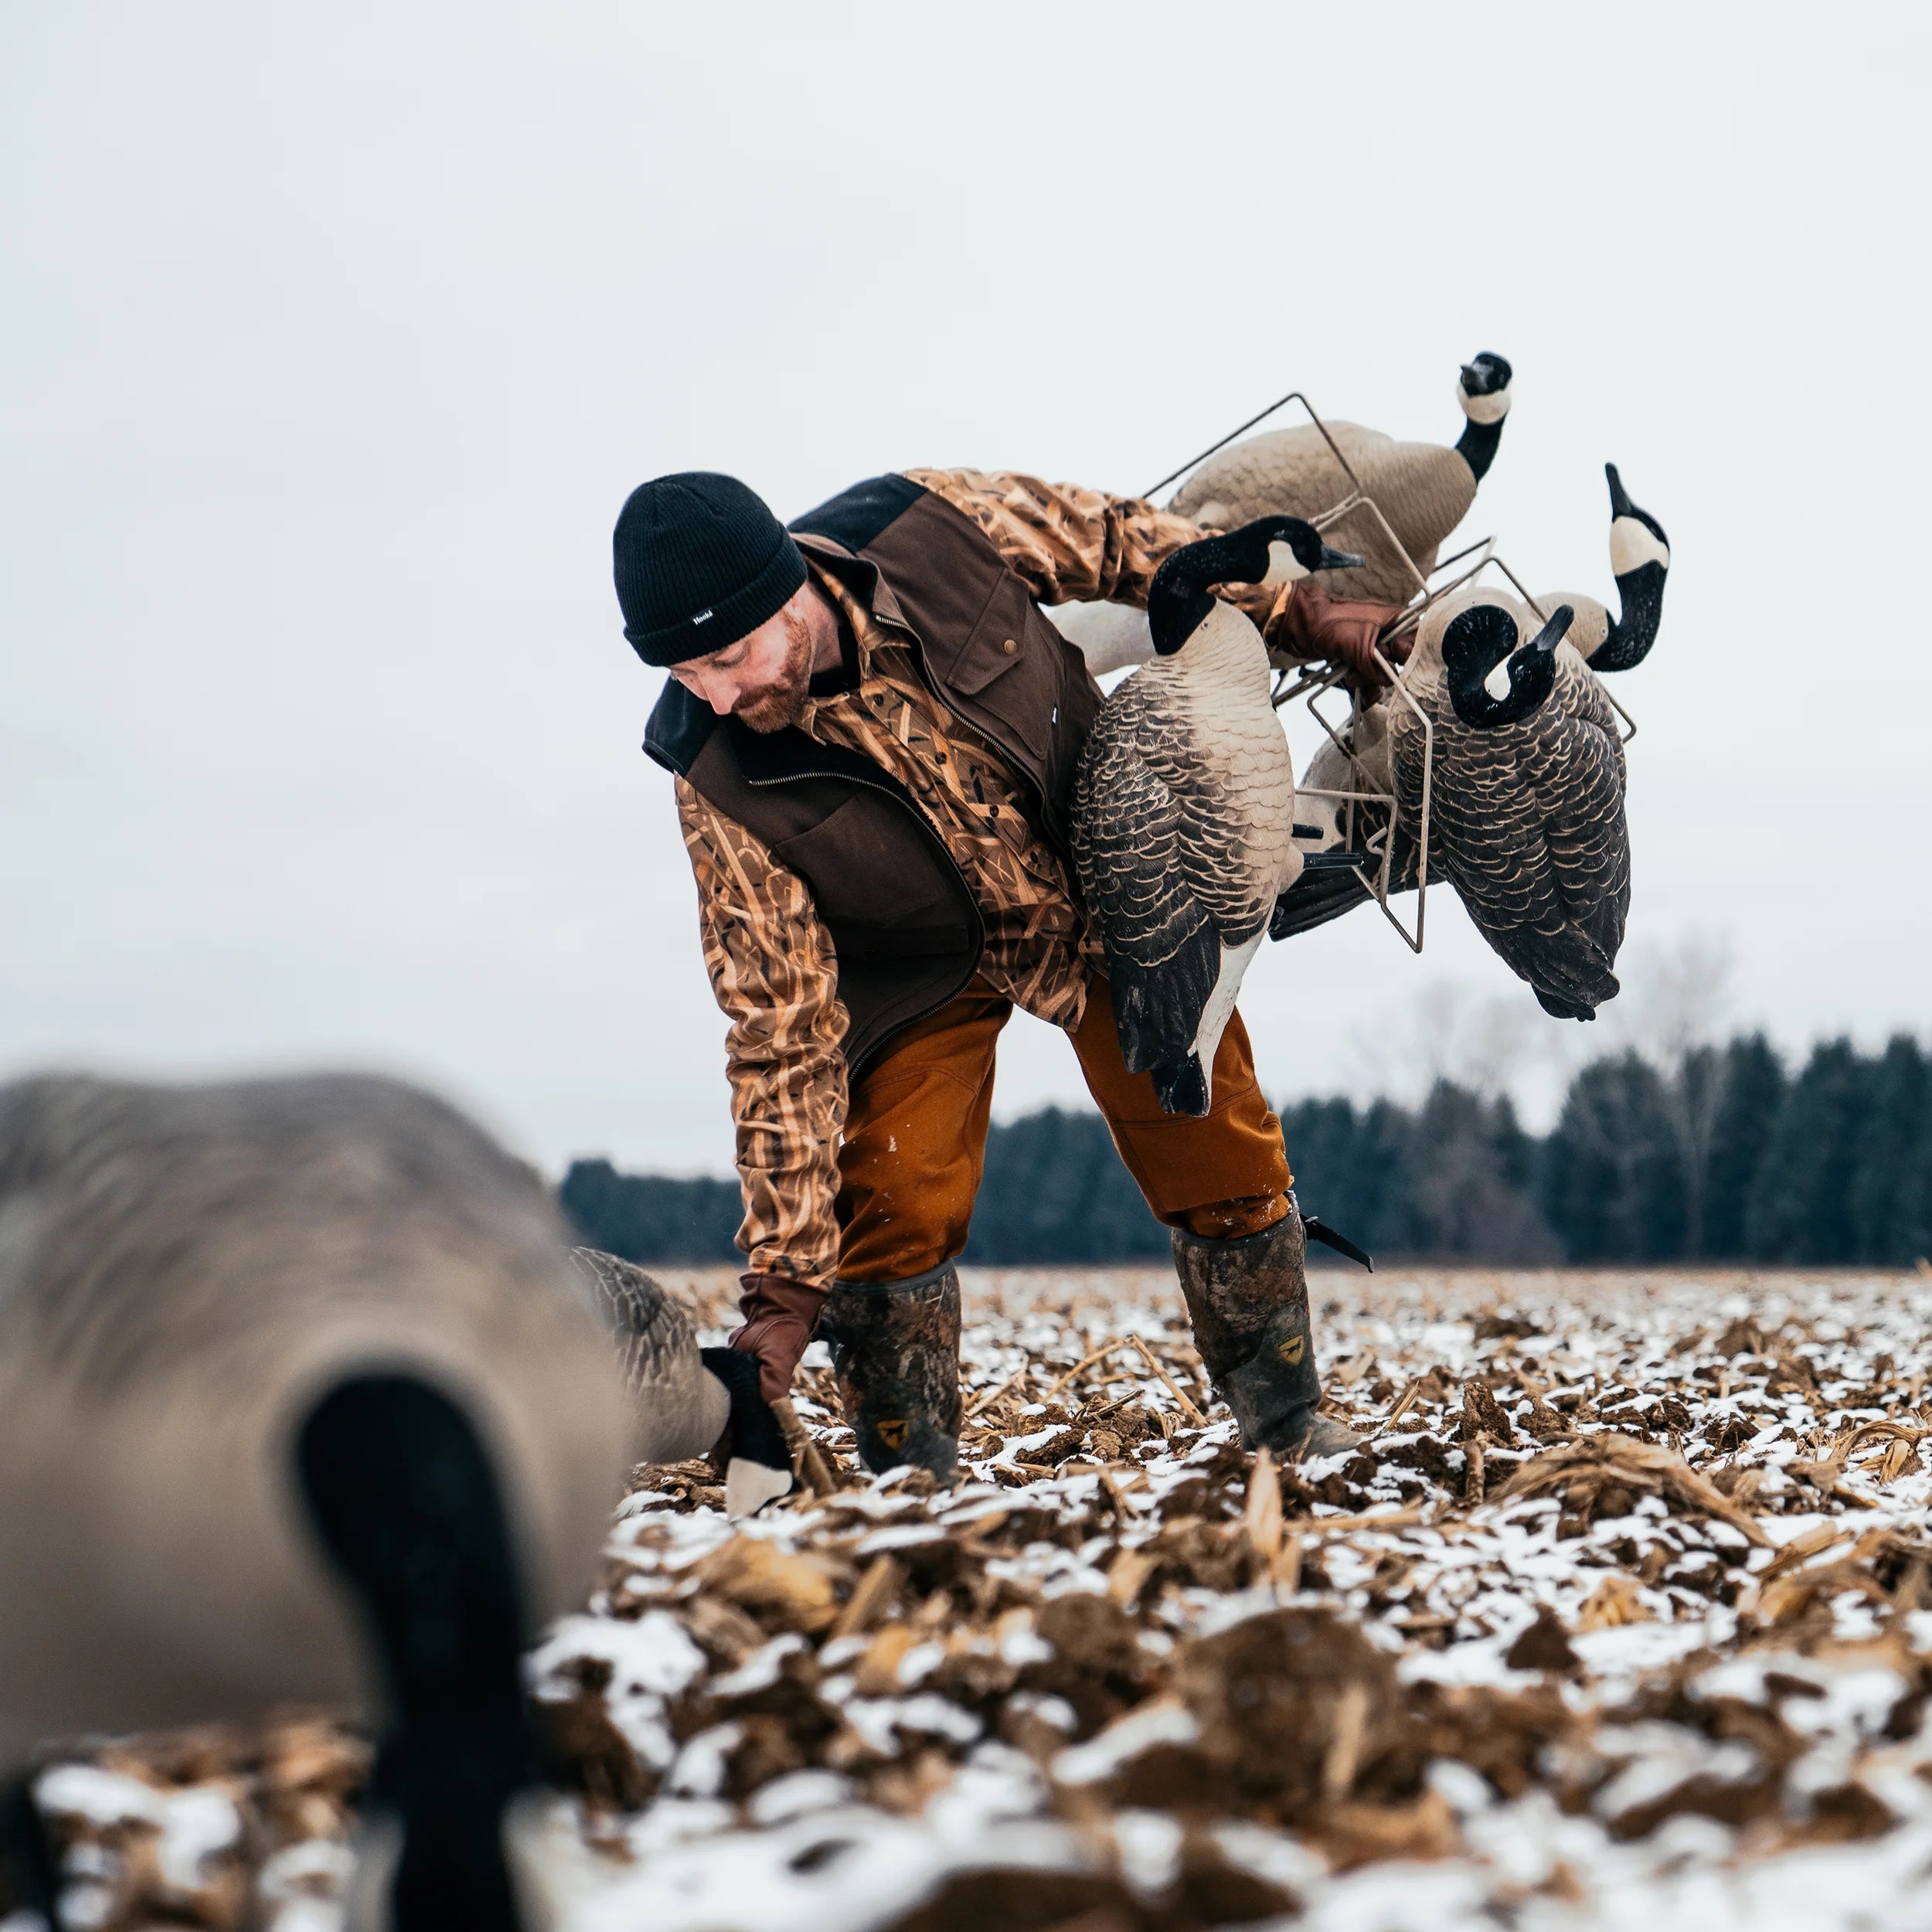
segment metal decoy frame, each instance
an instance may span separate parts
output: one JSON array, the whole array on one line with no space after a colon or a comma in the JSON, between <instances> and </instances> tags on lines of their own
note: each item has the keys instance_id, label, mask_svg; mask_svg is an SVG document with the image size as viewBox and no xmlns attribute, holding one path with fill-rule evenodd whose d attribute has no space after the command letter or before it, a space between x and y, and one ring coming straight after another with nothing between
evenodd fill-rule
<instances>
[{"instance_id":1,"label":"metal decoy frame","mask_svg":"<svg viewBox=\"0 0 1932 1932\"><path fill-rule=\"evenodd\" d=\"M1331 743L1347 759L1362 789L1297 787L1297 796L1326 798L1342 806L1344 861L1376 875L1367 890L1386 918L1414 954L1423 951L1434 746L1434 723L1407 689L1406 664L1398 669L1383 648L1413 633L1430 607L1495 566L1540 619L1549 614L1498 553L1493 535L1479 539L1439 562L1428 573L1420 570L1355 473L1309 399L1298 389L1286 394L1144 492L1148 499L1287 404L1299 403L1347 478L1351 488L1339 501L1309 520L1324 533L1358 512L1366 512L1417 586L1417 598L1387 630L1372 654L1389 683L1389 699L1406 705L1422 728L1423 740L1421 801L1418 815L1416 917L1413 932L1390 905L1395 831L1402 814L1394 793L1376 786L1358 753L1319 709L1318 699L1343 681L1343 671L1331 667L1277 671L1271 699L1277 709L1299 698ZM1383 832L1356 846L1355 807L1360 804L1376 804L1388 815ZM1637 723L1606 686L1604 693L1626 726L1621 740L1626 744L1636 735ZM1352 691L1349 730L1366 714L1359 694Z\"/></svg>"}]
</instances>

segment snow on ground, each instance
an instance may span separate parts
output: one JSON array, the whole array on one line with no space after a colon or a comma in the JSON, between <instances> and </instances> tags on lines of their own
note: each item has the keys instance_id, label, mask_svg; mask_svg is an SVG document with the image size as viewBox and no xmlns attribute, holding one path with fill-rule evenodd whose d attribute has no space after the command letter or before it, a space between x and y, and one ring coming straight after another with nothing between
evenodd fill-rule
<instances>
[{"instance_id":1,"label":"snow on ground","mask_svg":"<svg viewBox=\"0 0 1932 1932\"><path fill-rule=\"evenodd\" d=\"M1193 1928L1281 1922L1332 1932L1485 1928L1845 1928L1932 1925L1932 1541L1922 1526L1932 1481L1922 1464L1932 1278L1607 1274L1317 1275L1331 1406L1372 1434L1363 1452L1295 1471L1244 1457L1202 1380L1170 1275L982 1274L968 1280L967 1481L938 1495L925 1477L862 1478L822 1366L805 1371L799 1406L841 1485L732 1526L706 1465L641 1471L613 1526L602 1588L532 1653L530 1676L575 1789L551 1820L577 1932L869 1932ZM367 1756L352 1735L310 1718L248 1740L213 1732L122 1747L46 1774L41 1800L67 1834L76 1924L239 1926L253 1883L274 1932L332 1932L348 1805ZM720 1281L692 1276L682 1284L715 1316Z\"/></svg>"}]
</instances>

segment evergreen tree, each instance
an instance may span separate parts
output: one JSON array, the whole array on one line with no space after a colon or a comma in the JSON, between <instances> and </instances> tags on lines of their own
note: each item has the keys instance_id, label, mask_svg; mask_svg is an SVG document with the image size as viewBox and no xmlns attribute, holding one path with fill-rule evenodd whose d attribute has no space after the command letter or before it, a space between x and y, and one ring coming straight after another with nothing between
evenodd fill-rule
<instances>
[{"instance_id":1,"label":"evergreen tree","mask_svg":"<svg viewBox=\"0 0 1932 1932\"><path fill-rule=\"evenodd\" d=\"M1790 1088L1774 1122L1750 1194L1746 1219L1747 1247L1753 1259L1812 1264L1845 1263L1855 1259L1859 1240L1852 1204L1864 1120L1872 1100L1877 1063L1862 1060L1848 1039L1820 1043Z\"/></svg>"},{"instance_id":2,"label":"evergreen tree","mask_svg":"<svg viewBox=\"0 0 1932 1932\"><path fill-rule=\"evenodd\" d=\"M1449 1081L1437 1080L1410 1128L1406 1166L1410 1220L1407 1238L1392 1245L1400 1251L1440 1259L1479 1258L1514 1263L1554 1259L1558 1250L1540 1213L1517 1181L1527 1165L1526 1142L1509 1100L1492 1101Z\"/></svg>"},{"instance_id":3,"label":"evergreen tree","mask_svg":"<svg viewBox=\"0 0 1932 1932\"><path fill-rule=\"evenodd\" d=\"M1723 1103L1725 1058L1708 1045L1688 1048L1664 1071L1663 1090L1678 1155L1683 1199L1684 1233L1682 1253L1687 1257L1701 1257L1707 1247L1708 1192L1712 1148L1718 1114Z\"/></svg>"},{"instance_id":4,"label":"evergreen tree","mask_svg":"<svg viewBox=\"0 0 1932 1932\"><path fill-rule=\"evenodd\" d=\"M1541 1143L1523 1131L1510 1103L1440 1081L1414 1111L1385 1098L1359 1107L1345 1098L1305 1099L1281 1107L1284 1139L1302 1206L1379 1256L1530 1264L1563 1254L1577 1262L1645 1263L1679 1258L1904 1264L1932 1253L1932 1060L1915 1040L1900 1036L1877 1060L1862 1060L1845 1040L1819 1046L1794 1080L1761 1033L1685 1052L1665 1073L1632 1053L1590 1063L1573 1080L1555 1130ZM1049 1107L992 1129L966 1260L989 1265L1096 1265L1158 1259L1168 1252L1168 1233L1149 1213L1097 1113ZM736 1180L622 1175L603 1159L573 1162L559 1193L583 1240L644 1264L731 1262L741 1209Z\"/></svg>"},{"instance_id":5,"label":"evergreen tree","mask_svg":"<svg viewBox=\"0 0 1932 1932\"><path fill-rule=\"evenodd\" d=\"M1871 1075L1868 1109L1858 1134L1851 1192L1855 1260L1896 1265L1910 1263L1920 1250L1915 1240L1914 1219L1919 1211L1917 1164L1932 1113L1932 1070L1917 1041L1903 1034L1892 1039Z\"/></svg>"},{"instance_id":6,"label":"evergreen tree","mask_svg":"<svg viewBox=\"0 0 1932 1932\"><path fill-rule=\"evenodd\" d=\"M1932 1264L1932 1106L1929 1107L1913 1157L1907 1165L1900 1231L1900 1259Z\"/></svg>"},{"instance_id":7,"label":"evergreen tree","mask_svg":"<svg viewBox=\"0 0 1932 1932\"><path fill-rule=\"evenodd\" d=\"M1298 1199L1304 1208L1369 1247L1376 1237L1376 1223L1385 1179L1378 1172L1375 1148L1370 1144L1366 1121L1348 1100L1335 1098L1284 1104L1281 1110L1284 1138Z\"/></svg>"},{"instance_id":8,"label":"evergreen tree","mask_svg":"<svg viewBox=\"0 0 1932 1932\"><path fill-rule=\"evenodd\" d=\"M1781 1061L1762 1032L1733 1039L1717 1060L1717 1094L1704 1184L1703 1240L1696 1253L1699 1259L1739 1260L1747 1257L1745 1219L1751 1189L1786 1092L1787 1081Z\"/></svg>"},{"instance_id":9,"label":"evergreen tree","mask_svg":"<svg viewBox=\"0 0 1932 1932\"><path fill-rule=\"evenodd\" d=\"M698 1264L740 1258L733 1241L742 1217L740 1189L736 1180L628 1176L617 1173L607 1159L574 1161L559 1189L560 1203L584 1243L641 1264L662 1263Z\"/></svg>"},{"instance_id":10,"label":"evergreen tree","mask_svg":"<svg viewBox=\"0 0 1932 1932\"><path fill-rule=\"evenodd\" d=\"M1335 1224L1372 1253L1413 1252L1414 1225L1409 1205L1410 1187L1411 1116L1400 1104L1383 1097L1373 1101L1358 1115L1353 1158L1353 1219ZM1330 1219L1325 1206L1315 1210Z\"/></svg>"},{"instance_id":11,"label":"evergreen tree","mask_svg":"<svg viewBox=\"0 0 1932 1932\"><path fill-rule=\"evenodd\" d=\"M1684 1189L1678 1148L1663 1083L1655 1070L1632 1052L1587 1065L1571 1083L1559 1121L1545 1148L1543 1195L1543 1213L1569 1258L1573 1261L1655 1261L1680 1257L1684 1242Z\"/></svg>"},{"instance_id":12,"label":"evergreen tree","mask_svg":"<svg viewBox=\"0 0 1932 1932\"><path fill-rule=\"evenodd\" d=\"M1049 1107L990 1130L981 1184L974 1213L966 1260L981 1265L1090 1264L1165 1256L1170 1250L1168 1230L1153 1217L1118 1155L1105 1123L1097 1113Z\"/></svg>"}]
</instances>

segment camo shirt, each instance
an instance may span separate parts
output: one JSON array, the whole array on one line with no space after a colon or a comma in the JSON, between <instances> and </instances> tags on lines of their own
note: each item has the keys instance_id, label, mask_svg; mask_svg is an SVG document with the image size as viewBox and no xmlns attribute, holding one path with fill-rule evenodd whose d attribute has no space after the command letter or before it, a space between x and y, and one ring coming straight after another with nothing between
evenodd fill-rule
<instances>
[{"instance_id":1,"label":"camo shirt","mask_svg":"<svg viewBox=\"0 0 1932 1932\"><path fill-rule=\"evenodd\" d=\"M682 828L696 879L705 960L719 1004L728 1018L727 1054L745 1216L736 1239L753 1269L828 1288L836 1275L838 1152L847 1111L846 1014L838 998L835 951L804 881L774 860L761 842L679 778L675 786ZM1090 975L1104 971L1104 954L1085 917L1069 864L1046 841L1022 808L1022 788L996 748L950 710L922 677L911 634L882 619L808 553L811 579L835 602L857 644L858 677L852 688L808 700L800 726L813 738L863 753L907 787L973 889L986 928L980 977L1029 1013L1071 1030L1083 1016ZM904 474L973 519L1040 604L1095 598L1145 607L1155 570L1169 551L1204 534L1201 526L1145 502L1008 473L916 470ZM1223 591L1274 637L1289 623L1290 592L1230 587Z\"/></svg>"}]
</instances>

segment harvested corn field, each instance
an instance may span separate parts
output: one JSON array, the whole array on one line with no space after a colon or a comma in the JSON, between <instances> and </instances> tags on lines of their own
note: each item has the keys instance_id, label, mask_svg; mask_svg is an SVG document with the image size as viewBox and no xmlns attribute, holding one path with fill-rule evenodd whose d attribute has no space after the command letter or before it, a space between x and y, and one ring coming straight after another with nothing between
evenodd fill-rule
<instances>
[{"instance_id":1,"label":"harvested corn field","mask_svg":"<svg viewBox=\"0 0 1932 1932\"><path fill-rule=\"evenodd\" d=\"M1283 1922L1362 1932L1468 1926L1845 1927L1932 1923L1932 1539L1926 1533L1929 1278L1325 1272L1313 1277L1331 1407L1371 1435L1363 1451L1297 1471L1244 1455L1201 1379L1170 1274L1154 1271L968 1277L966 1481L862 1477L814 1354L800 1386L821 1484L734 1527L708 1466L640 1470L614 1526L600 1594L542 1638L530 1668L576 1799L553 1822L583 1929L1101 1932ZM56 1766L39 1788L67 1842L76 1923L329 1928L365 1747L313 1719L257 1739L203 1733ZM723 1277L679 1280L716 1320Z\"/></svg>"}]
</instances>

